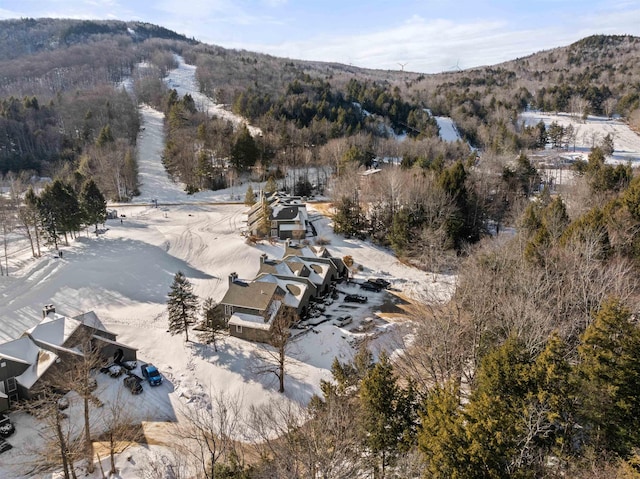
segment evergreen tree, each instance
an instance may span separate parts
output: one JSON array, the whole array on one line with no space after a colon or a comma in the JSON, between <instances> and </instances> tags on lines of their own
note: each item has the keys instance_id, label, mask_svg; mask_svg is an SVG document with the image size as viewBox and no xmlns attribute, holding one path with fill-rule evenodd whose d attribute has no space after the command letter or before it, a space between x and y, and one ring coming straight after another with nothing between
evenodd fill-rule
<instances>
[{"instance_id":1,"label":"evergreen tree","mask_svg":"<svg viewBox=\"0 0 640 479\"><path fill-rule=\"evenodd\" d=\"M273 176L270 176L267 181L264 188L264 194L269 195L276 192L277 190L277 184Z\"/></svg>"},{"instance_id":2,"label":"evergreen tree","mask_svg":"<svg viewBox=\"0 0 640 479\"><path fill-rule=\"evenodd\" d=\"M411 389L404 390L398 386L392 365L386 353L382 352L377 363L370 369L362 380L360 389L361 423L364 444L372 454L374 477L384 479L386 469L392 462L397 452L403 449L406 444L406 439L411 436L411 430L415 422L415 398Z\"/></svg>"},{"instance_id":3,"label":"evergreen tree","mask_svg":"<svg viewBox=\"0 0 640 479\"><path fill-rule=\"evenodd\" d=\"M114 138L109 123L102 128L96 141L96 146L101 148L109 144L114 142Z\"/></svg>"},{"instance_id":4,"label":"evergreen tree","mask_svg":"<svg viewBox=\"0 0 640 479\"><path fill-rule=\"evenodd\" d=\"M248 206L253 206L256 202L256 195L251 185L250 184L246 191L244 204Z\"/></svg>"},{"instance_id":5,"label":"evergreen tree","mask_svg":"<svg viewBox=\"0 0 640 479\"><path fill-rule=\"evenodd\" d=\"M217 346L223 332L226 328L222 307L211 298L206 298L202 305L202 315L203 317L198 338L206 344L212 344L216 352L218 351Z\"/></svg>"},{"instance_id":6,"label":"evergreen tree","mask_svg":"<svg viewBox=\"0 0 640 479\"><path fill-rule=\"evenodd\" d=\"M584 331L578 351L581 359L579 367L584 403L582 407L585 417L589 424L585 431L591 436L591 441L598 447L613 451L625 457L640 443L640 353L640 330L631 321L631 313L616 297L605 302L596 315L594 322Z\"/></svg>"},{"instance_id":7,"label":"evergreen tree","mask_svg":"<svg viewBox=\"0 0 640 479\"><path fill-rule=\"evenodd\" d=\"M265 197L263 195L262 201L260 217L258 229L258 234L261 236L270 236L271 232L271 218L273 211Z\"/></svg>"},{"instance_id":8,"label":"evergreen tree","mask_svg":"<svg viewBox=\"0 0 640 479\"><path fill-rule=\"evenodd\" d=\"M238 132L231 149L231 163L236 170L241 171L247 170L255 164L259 156L259 150L246 125L243 125Z\"/></svg>"},{"instance_id":9,"label":"evergreen tree","mask_svg":"<svg viewBox=\"0 0 640 479\"><path fill-rule=\"evenodd\" d=\"M60 234L64 235L66 243L68 244L67 233L79 230L82 223L82 216L77 196L73 189L58 179L51 184L47 185L41 194L38 203L39 213L47 239L57 247Z\"/></svg>"},{"instance_id":10,"label":"evergreen tree","mask_svg":"<svg viewBox=\"0 0 640 479\"><path fill-rule=\"evenodd\" d=\"M421 423L418 435L418 446L425 460L426 471L431 479L462 479L473 477L468 456L468 442L466 436L465 421L457 389L449 385L444 387L436 387L431 390L423 406L423 411L420 415Z\"/></svg>"},{"instance_id":11,"label":"evergreen tree","mask_svg":"<svg viewBox=\"0 0 640 479\"><path fill-rule=\"evenodd\" d=\"M82 187L80 195L80 205L82 212L84 221L87 225L94 224L96 232L97 232L99 222L103 224L107 217L106 206L106 201L104 197L93 180L92 179L85 182Z\"/></svg>"},{"instance_id":12,"label":"evergreen tree","mask_svg":"<svg viewBox=\"0 0 640 479\"><path fill-rule=\"evenodd\" d=\"M169 332L173 335L184 332L186 341L189 342L188 333L188 328L195 323L198 307L198 298L193 292L193 286L180 270L174 277L168 297Z\"/></svg>"}]
</instances>

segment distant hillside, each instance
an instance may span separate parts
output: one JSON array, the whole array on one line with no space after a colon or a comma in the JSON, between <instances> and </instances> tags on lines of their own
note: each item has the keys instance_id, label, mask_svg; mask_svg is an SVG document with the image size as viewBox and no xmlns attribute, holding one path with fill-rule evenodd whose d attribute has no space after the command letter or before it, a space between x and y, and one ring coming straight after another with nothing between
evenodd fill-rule
<instances>
[{"instance_id":1,"label":"distant hillside","mask_svg":"<svg viewBox=\"0 0 640 479\"><path fill-rule=\"evenodd\" d=\"M110 36L127 38L134 42L140 42L153 38L182 41L193 43L196 42L163 27L141 22L128 22L105 20L83 20L61 19L27 19L0 21L0 61L9 60L46 51L52 51L74 45L93 42L98 42Z\"/></svg>"},{"instance_id":2,"label":"distant hillside","mask_svg":"<svg viewBox=\"0 0 640 479\"><path fill-rule=\"evenodd\" d=\"M497 65L425 76L410 85L408 93L414 100L424 102L437 114L451 116L467 140L478 147L499 152L514 151L534 147L534 131L527 132L517 121L518 113L526 108L571 112L579 115L590 114L607 115L618 114L632 120L640 106L640 38L629 36L611 36L597 35L583 39L568 46L545 51Z\"/></svg>"}]
</instances>

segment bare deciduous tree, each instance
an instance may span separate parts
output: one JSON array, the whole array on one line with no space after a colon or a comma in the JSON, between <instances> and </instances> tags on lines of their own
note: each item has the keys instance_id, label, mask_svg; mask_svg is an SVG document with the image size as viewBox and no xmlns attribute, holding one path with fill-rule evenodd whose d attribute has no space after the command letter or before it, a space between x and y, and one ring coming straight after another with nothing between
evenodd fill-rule
<instances>
[{"instance_id":1,"label":"bare deciduous tree","mask_svg":"<svg viewBox=\"0 0 640 479\"><path fill-rule=\"evenodd\" d=\"M180 449L192 461L194 470L198 470L198 476L213 479L216 475L216 463L242 460L242 451L237 440L244 437L244 419L241 413L243 401L241 395L212 390L209 395L183 407L180 412L184 420L178 426L177 434L180 439Z\"/></svg>"},{"instance_id":2,"label":"bare deciduous tree","mask_svg":"<svg viewBox=\"0 0 640 479\"><path fill-rule=\"evenodd\" d=\"M261 374L273 374L278 378L280 394L285 391L285 381L286 367L288 363L287 353L294 341L290 331L290 327L300 320L294 308L285 306L280 299L276 298L273 305L279 304L277 312L269 311L265 314L273 315L269 336L270 345L265 345L256 356L261 363L255 369L256 373Z\"/></svg>"}]
</instances>

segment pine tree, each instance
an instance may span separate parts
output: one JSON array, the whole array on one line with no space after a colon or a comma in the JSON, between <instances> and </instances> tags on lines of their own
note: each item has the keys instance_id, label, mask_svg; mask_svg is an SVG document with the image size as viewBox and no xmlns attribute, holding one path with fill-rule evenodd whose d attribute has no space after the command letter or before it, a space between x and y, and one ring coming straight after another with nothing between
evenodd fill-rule
<instances>
[{"instance_id":1,"label":"pine tree","mask_svg":"<svg viewBox=\"0 0 640 479\"><path fill-rule=\"evenodd\" d=\"M85 182L82 187L80 195L80 205L84 221L87 225L91 224L95 225L95 231L97 232L99 222L103 224L107 217L106 206L106 200L98 188L95 182L92 179Z\"/></svg>"},{"instance_id":2,"label":"pine tree","mask_svg":"<svg viewBox=\"0 0 640 479\"><path fill-rule=\"evenodd\" d=\"M450 385L442 387L435 387L429 394L424 404L418 436L418 446L424 457L426 469L431 479L457 479L472 477L469 470L468 445L465 427L465 420L460 403L458 390Z\"/></svg>"},{"instance_id":3,"label":"pine tree","mask_svg":"<svg viewBox=\"0 0 640 479\"><path fill-rule=\"evenodd\" d=\"M271 232L271 223L272 209L269 204L265 197L262 197L262 203L259 223L258 230L258 234L262 236L269 236Z\"/></svg>"},{"instance_id":4,"label":"pine tree","mask_svg":"<svg viewBox=\"0 0 640 479\"><path fill-rule=\"evenodd\" d=\"M218 351L217 346L219 341L226 326L221 306L215 302L212 298L206 298L202 305L202 318L201 331L198 336L201 341L207 344L212 344L216 352Z\"/></svg>"},{"instance_id":5,"label":"pine tree","mask_svg":"<svg viewBox=\"0 0 640 479\"><path fill-rule=\"evenodd\" d=\"M249 185L246 192L244 204L248 206L253 206L256 202L256 195L251 185Z\"/></svg>"},{"instance_id":6,"label":"pine tree","mask_svg":"<svg viewBox=\"0 0 640 479\"><path fill-rule=\"evenodd\" d=\"M193 286L180 270L175 276L168 296L169 332L173 335L184 332L186 341L189 342L188 333L188 328L195 323L198 307L198 298L193 292Z\"/></svg>"},{"instance_id":7,"label":"pine tree","mask_svg":"<svg viewBox=\"0 0 640 479\"><path fill-rule=\"evenodd\" d=\"M371 453L373 460L374 477L384 478L386 469L391 463L396 454L404 445L403 441L415 423L414 413L407 409L414 410L415 398L408 397L408 390L404 390L398 386L392 365L386 353L382 352L377 363L370 369L362 381L360 390L361 422L364 443Z\"/></svg>"},{"instance_id":8,"label":"pine tree","mask_svg":"<svg viewBox=\"0 0 640 479\"><path fill-rule=\"evenodd\" d=\"M264 190L265 194L268 195L275 193L277 190L277 184L273 176L270 176L267 181L265 185Z\"/></svg>"},{"instance_id":9,"label":"pine tree","mask_svg":"<svg viewBox=\"0 0 640 479\"><path fill-rule=\"evenodd\" d=\"M618 299L612 298L605 302L597 314L594 322L584 331L578 351L581 359L579 370L584 401L583 412L590 424L586 432L592 436L592 441L595 445L625 456L640 442L640 352L640 330L631 321L631 313Z\"/></svg>"},{"instance_id":10,"label":"pine tree","mask_svg":"<svg viewBox=\"0 0 640 479\"><path fill-rule=\"evenodd\" d=\"M245 124L239 130L231 149L231 163L237 171L242 171L247 170L255 164L259 155L259 149Z\"/></svg>"}]
</instances>

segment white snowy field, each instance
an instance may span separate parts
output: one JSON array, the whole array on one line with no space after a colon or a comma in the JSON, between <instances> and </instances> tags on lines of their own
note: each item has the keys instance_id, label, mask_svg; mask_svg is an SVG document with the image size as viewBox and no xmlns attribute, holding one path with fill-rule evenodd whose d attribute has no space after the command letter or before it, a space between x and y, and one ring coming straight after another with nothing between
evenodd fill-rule
<instances>
[{"instance_id":1,"label":"white snowy field","mask_svg":"<svg viewBox=\"0 0 640 479\"><path fill-rule=\"evenodd\" d=\"M606 135L610 134L614 141L614 154L607 158L607 162L613 164L630 162L635 166L640 160L640 136L635 132L622 120L590 115L584 120L575 117L567 113L551 113L535 111L528 111L521 114L520 118L529 126L536 125L541 119L548 128L554 121L564 127L571 125L577 133L575 151L572 144L568 151L563 152L563 156L570 156L575 159L581 159L586 160L592 147L599 144Z\"/></svg>"},{"instance_id":2,"label":"white snowy field","mask_svg":"<svg viewBox=\"0 0 640 479\"><path fill-rule=\"evenodd\" d=\"M152 388L146 383L141 396L132 396L122 386L122 380L99 375L99 395L107 405L121 390L130 407L149 428L149 441L167 445L171 424L181 421L181 411L198 403L198 399L217 390L242 397L242 412L246 414L250 406L283 401L305 404L319 389L320 380L330 378L330 366L335 356L346 361L353 353L355 344L366 336L373 339L373 347L395 348L392 332L398 330L402 320L375 313L388 308L394 297L389 292L365 293L371 301L364 305L336 301L326 309L329 314L352 314L354 322L345 328L339 328L329 321L309 329L298 337L290 350L284 395L278 394L276 377L256 373L263 361L258 354L262 346L232 338L225 339L217 352L211 347L199 343L193 331L187 344L182 336L171 336L167 331L166 299L175 272L182 271L194 286L194 292L201 298L210 297L219 301L226 291L229 272L237 272L240 278L251 279L256 275L263 252L274 259L282 256L283 244L249 246L240 234L246 220L246 206L238 204L216 204L229 199L230 190L185 195L183 185L171 183L160 163L163 141L162 114L148 107L142 107L143 130L139 133L138 148L141 195L130 205L116 205L125 218L107 221L105 230L98 236L84 233L61 248L64 254L62 259L45 252L41 258L31 258L29 247L17 248L9 276L0 277L0 341L16 338L40 321L42 305L53 303L60 314L71 316L93 309L109 330L117 333L119 341L137 348L139 361L153 362L166 377L162 387ZM320 236L330 241L329 250L337 256L351 255L362 268L357 277L379 276L390 280L394 289L409 296L427 296L443 299L450 295L454 286L454 277L435 277L400 263L388 251L358 240L346 240L334 235L329 219L311 209L311 216ZM51 477L38 474L29 476L22 467L30 448L41 444L39 422L28 416L14 413L12 417L19 431L8 440L15 448L0 455L0 478ZM143 477L135 464L142 464L150 454L162 453L163 445L134 447L118 460L121 478ZM69 421L77 421L82 414L72 403ZM100 428L100 409L91 415L97 432ZM340 285L344 292L363 292L354 285ZM366 330L360 326L365 318L373 318ZM151 199L157 199L160 206L154 209ZM243 190L237 188L234 194L244 196Z\"/></svg>"},{"instance_id":3,"label":"white snowy field","mask_svg":"<svg viewBox=\"0 0 640 479\"><path fill-rule=\"evenodd\" d=\"M462 139L458 131L454 121L450 117L434 116L435 119L438 125L439 129L439 134L441 139L446 142L455 142Z\"/></svg>"}]
</instances>

